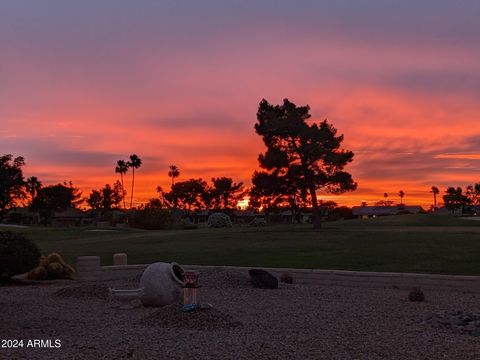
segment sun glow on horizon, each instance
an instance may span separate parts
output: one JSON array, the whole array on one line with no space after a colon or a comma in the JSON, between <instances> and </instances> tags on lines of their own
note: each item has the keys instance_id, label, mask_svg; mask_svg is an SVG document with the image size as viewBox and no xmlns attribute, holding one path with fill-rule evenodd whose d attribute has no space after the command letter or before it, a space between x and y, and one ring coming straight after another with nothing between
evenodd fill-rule
<instances>
[{"instance_id":1,"label":"sun glow on horizon","mask_svg":"<svg viewBox=\"0 0 480 360\"><path fill-rule=\"evenodd\" d=\"M298 105L309 104L313 121L329 120L345 138L343 147L356 153L353 162L345 168L359 184L357 191L336 196L320 193L320 198L350 206L380 201L386 191L395 202L400 189L405 191L405 202L429 207L433 201L429 192L430 187L465 186L478 181L480 131L479 118L480 58L478 6L472 2L459 7L448 3L428 8L412 0L408 5L393 4L395 11L370 0L355 5L355 13L340 3L306 2L283 2L270 6L249 2L235 5L208 1L187 6L181 2L122 2L122 6L112 6L113 2L36 2L27 0L28 6L21 2L0 2L0 49L2 53L2 85L0 92L0 154L23 155L26 160L25 175L36 176L46 185L70 180L85 193L116 181L115 162L133 153L138 153L145 162L137 172L134 201L138 205L156 196L155 187L169 188L168 165L174 163L181 168L180 180L226 176L250 186L253 171L258 168L258 155L265 148L253 129L258 103L264 98L277 105L286 97ZM130 173L126 173L126 189L130 189Z\"/></svg>"}]
</instances>

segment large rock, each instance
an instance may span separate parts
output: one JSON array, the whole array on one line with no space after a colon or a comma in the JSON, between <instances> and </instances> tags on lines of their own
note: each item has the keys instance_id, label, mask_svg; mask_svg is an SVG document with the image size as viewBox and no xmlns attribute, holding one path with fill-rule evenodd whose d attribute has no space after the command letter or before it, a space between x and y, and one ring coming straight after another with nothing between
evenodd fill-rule
<instances>
[{"instance_id":1,"label":"large rock","mask_svg":"<svg viewBox=\"0 0 480 360\"><path fill-rule=\"evenodd\" d=\"M182 275L184 271L182 267L175 263L168 264L170 263L157 262L148 266L143 273L140 280L140 285L143 289L143 294L141 300L144 306L163 306L175 303L181 299L182 291L184 284Z\"/></svg>"},{"instance_id":2,"label":"large rock","mask_svg":"<svg viewBox=\"0 0 480 360\"><path fill-rule=\"evenodd\" d=\"M278 282L277 278L268 272L262 269L250 269L249 272L251 282L254 287L266 289L277 289L278 287Z\"/></svg>"}]
</instances>

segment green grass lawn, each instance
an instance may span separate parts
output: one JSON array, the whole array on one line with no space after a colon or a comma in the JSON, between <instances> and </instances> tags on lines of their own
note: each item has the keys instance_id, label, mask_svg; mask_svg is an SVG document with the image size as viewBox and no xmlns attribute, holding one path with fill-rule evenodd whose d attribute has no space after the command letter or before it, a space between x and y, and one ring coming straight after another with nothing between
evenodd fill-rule
<instances>
[{"instance_id":1,"label":"green grass lawn","mask_svg":"<svg viewBox=\"0 0 480 360\"><path fill-rule=\"evenodd\" d=\"M72 264L79 255L101 255L103 265L110 265L114 252L126 252L130 263L149 263L157 261L175 261L186 264L253 266L357 270L366 271L390 271L480 275L480 222L460 219L449 216L406 215L362 220L354 220L325 223L323 230L315 231L309 226L278 225L261 228L247 227L236 227L229 229L207 229L160 231L147 231L127 229L117 229L103 232L93 228L38 228L16 229L34 240L44 253L56 251L62 254Z\"/></svg>"}]
</instances>

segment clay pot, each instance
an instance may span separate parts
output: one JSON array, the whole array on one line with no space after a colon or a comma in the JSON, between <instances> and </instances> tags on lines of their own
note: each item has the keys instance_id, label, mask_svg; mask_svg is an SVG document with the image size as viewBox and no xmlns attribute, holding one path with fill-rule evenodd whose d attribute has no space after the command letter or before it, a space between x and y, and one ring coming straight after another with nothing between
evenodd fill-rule
<instances>
[{"instance_id":1,"label":"clay pot","mask_svg":"<svg viewBox=\"0 0 480 360\"><path fill-rule=\"evenodd\" d=\"M182 290L184 285L183 276L184 269L176 263L168 263L158 262L148 266L143 273L140 280L140 286L144 291L141 300L144 306L163 306L178 302L181 300Z\"/></svg>"}]
</instances>

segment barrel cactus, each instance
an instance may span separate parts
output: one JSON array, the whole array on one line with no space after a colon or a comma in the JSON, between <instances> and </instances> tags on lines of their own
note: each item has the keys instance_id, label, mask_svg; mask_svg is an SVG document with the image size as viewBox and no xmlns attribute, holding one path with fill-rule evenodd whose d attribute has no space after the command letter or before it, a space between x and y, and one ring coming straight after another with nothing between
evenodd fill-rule
<instances>
[{"instance_id":1,"label":"barrel cactus","mask_svg":"<svg viewBox=\"0 0 480 360\"><path fill-rule=\"evenodd\" d=\"M52 253L49 255L40 257L39 262L39 266L34 269L28 273L28 279L35 280L58 279L72 279L73 275L76 271L70 265L65 262L61 256L57 253Z\"/></svg>"},{"instance_id":2,"label":"barrel cactus","mask_svg":"<svg viewBox=\"0 0 480 360\"><path fill-rule=\"evenodd\" d=\"M42 266L38 266L30 271L27 276L28 279L33 280L46 280L48 277L48 272L46 268Z\"/></svg>"},{"instance_id":3,"label":"barrel cactus","mask_svg":"<svg viewBox=\"0 0 480 360\"><path fill-rule=\"evenodd\" d=\"M48 273L50 278L61 278L63 274L63 268L61 264L57 262L52 262L48 264L47 269Z\"/></svg>"}]
</instances>

